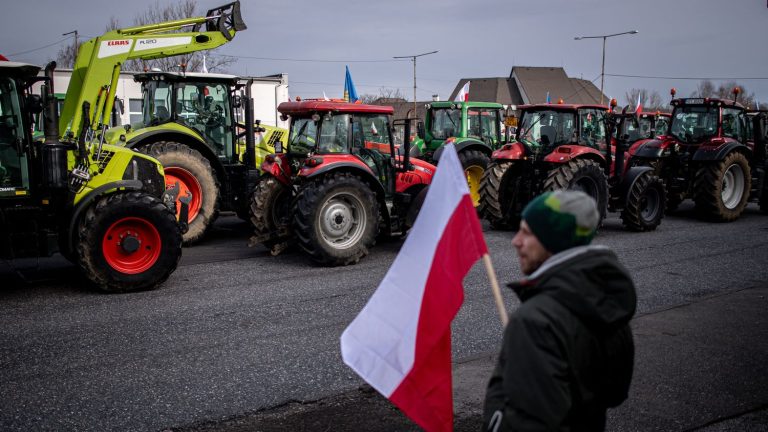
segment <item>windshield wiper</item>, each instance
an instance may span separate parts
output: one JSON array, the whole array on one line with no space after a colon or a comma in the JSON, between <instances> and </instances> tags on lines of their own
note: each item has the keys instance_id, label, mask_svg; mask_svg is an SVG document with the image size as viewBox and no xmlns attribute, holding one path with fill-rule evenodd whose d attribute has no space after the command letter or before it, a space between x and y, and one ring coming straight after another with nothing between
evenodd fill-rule
<instances>
[{"instance_id":1,"label":"windshield wiper","mask_svg":"<svg viewBox=\"0 0 768 432\"><path fill-rule=\"evenodd\" d=\"M522 137L528 134L528 133L532 128L534 126L544 117L544 114L539 114L538 118L534 120L530 126L524 130L524 131L520 136Z\"/></svg>"}]
</instances>

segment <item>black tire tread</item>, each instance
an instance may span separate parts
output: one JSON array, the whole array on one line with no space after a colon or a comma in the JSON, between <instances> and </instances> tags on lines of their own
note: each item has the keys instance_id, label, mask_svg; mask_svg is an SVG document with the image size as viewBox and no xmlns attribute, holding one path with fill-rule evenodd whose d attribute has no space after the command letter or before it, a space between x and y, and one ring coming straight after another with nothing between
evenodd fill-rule
<instances>
[{"instance_id":1,"label":"black tire tread","mask_svg":"<svg viewBox=\"0 0 768 432\"><path fill-rule=\"evenodd\" d=\"M662 220L665 212L666 204L666 196L664 184L659 178L650 172L647 172L640 175L633 187L629 192L627 201L620 215L623 224L628 230L637 232L652 231L658 227ZM641 216L641 204L643 196L649 188L656 188L660 198L660 207L657 211L657 217L650 221L643 220Z\"/></svg>"},{"instance_id":2,"label":"black tire tread","mask_svg":"<svg viewBox=\"0 0 768 432\"><path fill-rule=\"evenodd\" d=\"M85 276L104 292L115 293L121 293L154 289L164 282L177 267L181 254L182 232L172 211L157 198L142 192L118 192L98 199L96 203L88 208L78 227L77 261ZM147 211L153 213L164 226L159 228L158 232L172 245L170 250L163 250L162 255L157 264L167 263L165 268L152 267L144 273L148 279L141 280L137 275L123 277L110 271L106 262L101 262L100 256L102 252L102 239L99 234L102 217L110 207L123 207L127 209L138 206L145 207Z\"/></svg>"},{"instance_id":3,"label":"black tire tread","mask_svg":"<svg viewBox=\"0 0 768 432\"><path fill-rule=\"evenodd\" d=\"M502 196L504 192L502 189L505 182L505 174L514 175L510 170L514 163L509 161L493 161L485 171L480 186L480 204L478 208L480 214L484 219L488 220L493 229L506 230L516 228L517 217L512 214L514 211L510 203L505 203Z\"/></svg>"},{"instance_id":4,"label":"black tire tread","mask_svg":"<svg viewBox=\"0 0 768 432\"><path fill-rule=\"evenodd\" d=\"M703 164L697 171L694 183L694 199L698 214L706 219L721 222L729 222L735 220L740 216L747 204L751 188L751 177L748 159L741 153L733 151L721 160ZM722 179L727 169L735 163L740 164L744 175L744 188L741 202L733 209L727 209L722 201Z\"/></svg>"},{"instance_id":5,"label":"black tire tread","mask_svg":"<svg viewBox=\"0 0 768 432\"><path fill-rule=\"evenodd\" d=\"M266 236L274 237L262 243L266 248L271 249L275 245L288 239L283 239L275 235L276 232L282 229L290 230L290 218L287 219L285 224L281 225L278 221L271 220L272 211L271 206L275 206L275 194L280 187L287 188L274 177L270 175L264 175L256 185L251 195L249 217L253 227L255 235L259 237Z\"/></svg>"},{"instance_id":6,"label":"black tire tread","mask_svg":"<svg viewBox=\"0 0 768 432\"><path fill-rule=\"evenodd\" d=\"M574 180L578 174L582 174L592 176L599 180L602 185L600 188L602 196L594 197L602 221L605 217L607 212L608 198L608 182L602 168L598 162L588 159L574 159L557 166L549 172L547 177L544 182L542 190L547 191L563 190L570 189Z\"/></svg>"}]
</instances>

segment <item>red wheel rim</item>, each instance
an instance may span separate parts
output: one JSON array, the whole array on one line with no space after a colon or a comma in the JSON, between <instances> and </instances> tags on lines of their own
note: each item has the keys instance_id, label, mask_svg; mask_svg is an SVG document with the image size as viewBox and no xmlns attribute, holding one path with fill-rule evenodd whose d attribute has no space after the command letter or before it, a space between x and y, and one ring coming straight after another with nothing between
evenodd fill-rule
<instances>
[{"instance_id":1,"label":"red wheel rim","mask_svg":"<svg viewBox=\"0 0 768 432\"><path fill-rule=\"evenodd\" d=\"M187 196L187 192L191 193L192 198L189 204L188 218L188 222L191 223L199 213L202 202L202 189L198 181L194 175L185 169L178 167L166 167L164 169L166 180L166 188L173 187L177 181L180 186L180 190L179 197ZM181 204L177 198L176 204L177 216L178 216L181 208Z\"/></svg>"},{"instance_id":2,"label":"red wheel rim","mask_svg":"<svg viewBox=\"0 0 768 432\"><path fill-rule=\"evenodd\" d=\"M104 234L102 248L107 264L114 269L125 274L137 274L146 271L156 263L160 255L162 247L160 235L156 227L145 219L134 217L128 217L119 220L111 225Z\"/></svg>"}]
</instances>

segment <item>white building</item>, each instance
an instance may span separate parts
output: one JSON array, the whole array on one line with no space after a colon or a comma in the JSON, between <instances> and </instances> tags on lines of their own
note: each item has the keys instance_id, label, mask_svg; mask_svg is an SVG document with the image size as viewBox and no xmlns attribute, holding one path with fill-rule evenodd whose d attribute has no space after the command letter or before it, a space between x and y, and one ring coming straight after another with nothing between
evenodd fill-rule
<instances>
[{"instance_id":1,"label":"white building","mask_svg":"<svg viewBox=\"0 0 768 432\"><path fill-rule=\"evenodd\" d=\"M262 124L288 128L288 122L280 120L277 106L289 99L287 74L278 74L262 77L243 77L244 79L253 78L253 84L251 90L254 101L254 118L260 120ZM142 115L142 92L140 83L135 82L133 78L134 72L121 72L115 96L123 102L124 111L121 116L121 124L126 124L141 121ZM72 69L60 69L54 71L54 92L62 94L66 93L72 73Z\"/></svg>"}]
</instances>

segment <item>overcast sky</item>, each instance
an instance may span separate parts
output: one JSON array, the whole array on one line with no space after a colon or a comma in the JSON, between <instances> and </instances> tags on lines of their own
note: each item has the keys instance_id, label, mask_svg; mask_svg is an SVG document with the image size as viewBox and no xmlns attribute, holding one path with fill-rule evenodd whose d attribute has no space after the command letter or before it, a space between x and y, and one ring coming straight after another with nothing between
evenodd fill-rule
<instances>
[{"instance_id":1,"label":"overcast sky","mask_svg":"<svg viewBox=\"0 0 768 432\"><path fill-rule=\"evenodd\" d=\"M248 75L288 74L291 96L314 97L342 97L345 65L349 65L358 94L378 94L380 88L399 89L411 101L413 92L413 68L411 60L397 61L391 58L438 50L440 52L417 59L418 100L429 100L434 93L446 100L461 77L507 77L512 66L563 66L569 76L592 80L600 87L602 39L573 40L575 36L593 36L636 30L640 33L609 38L606 45L605 93L625 104L624 92L634 87L658 91L666 101L670 87L677 87L680 96L689 96L700 80L683 78L714 78L716 84L726 79L737 80L762 103L768 103L768 9L766 0L436 0L393 0L381 1L351 0L242 0L242 13L248 29L236 35L233 41L217 49L217 53L241 57L227 72ZM114 15L122 26L131 26L136 15L157 3L153 0L114 1L110 0L8 0L0 20L4 41L0 52L13 60L41 64L55 57L60 45L73 42L61 34L77 29L82 37L98 37ZM227 1L197 0L199 15ZM619 77L611 75L676 78L670 79ZM159 0L161 6L172 1Z\"/></svg>"}]
</instances>

